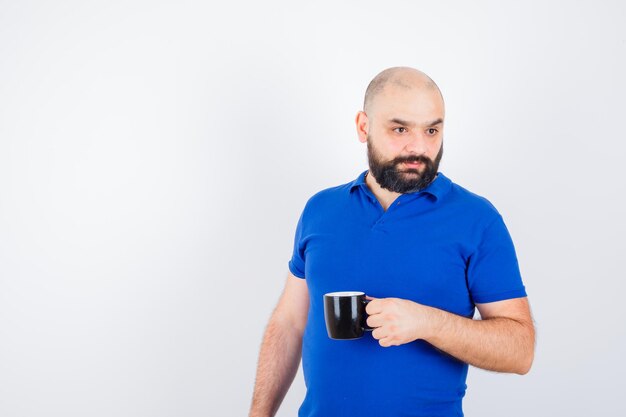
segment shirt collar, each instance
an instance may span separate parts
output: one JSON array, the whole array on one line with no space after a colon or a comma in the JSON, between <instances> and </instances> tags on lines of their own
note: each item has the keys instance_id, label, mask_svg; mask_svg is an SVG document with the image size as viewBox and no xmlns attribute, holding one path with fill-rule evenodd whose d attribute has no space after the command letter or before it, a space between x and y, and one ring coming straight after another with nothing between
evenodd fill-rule
<instances>
[{"instance_id":1,"label":"shirt collar","mask_svg":"<svg viewBox=\"0 0 626 417\"><path fill-rule=\"evenodd\" d=\"M437 200L441 199L450 188L451 184L451 180L445 176L442 172L438 172L437 177L425 188L421 190L411 193L405 193L411 195L417 195L421 193L426 193L432 195ZM351 183L350 188L350 192L355 188L360 186L367 187L367 185L365 181L365 177L368 170L365 170Z\"/></svg>"}]
</instances>

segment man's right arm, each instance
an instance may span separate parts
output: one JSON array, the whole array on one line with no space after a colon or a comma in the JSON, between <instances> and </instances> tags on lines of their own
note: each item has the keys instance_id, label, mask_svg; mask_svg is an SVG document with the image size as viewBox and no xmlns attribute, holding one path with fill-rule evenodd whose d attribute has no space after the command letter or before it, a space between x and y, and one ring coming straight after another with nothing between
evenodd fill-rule
<instances>
[{"instance_id":1,"label":"man's right arm","mask_svg":"<svg viewBox=\"0 0 626 417\"><path fill-rule=\"evenodd\" d=\"M281 297L271 316L264 335L259 357L254 392L249 417L273 417L276 413L294 379L301 359L302 337L306 325L309 305L309 295L305 279L295 277L290 271Z\"/></svg>"}]
</instances>

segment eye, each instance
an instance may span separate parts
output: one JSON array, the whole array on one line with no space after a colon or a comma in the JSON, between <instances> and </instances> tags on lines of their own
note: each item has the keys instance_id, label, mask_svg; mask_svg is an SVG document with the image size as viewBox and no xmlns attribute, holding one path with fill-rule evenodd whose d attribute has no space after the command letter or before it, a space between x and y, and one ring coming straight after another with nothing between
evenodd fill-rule
<instances>
[{"instance_id":1,"label":"eye","mask_svg":"<svg viewBox=\"0 0 626 417\"><path fill-rule=\"evenodd\" d=\"M404 127L396 127L398 128L394 128L393 130L398 133L404 133L408 130Z\"/></svg>"},{"instance_id":2,"label":"eye","mask_svg":"<svg viewBox=\"0 0 626 417\"><path fill-rule=\"evenodd\" d=\"M437 131L438 133L438 130L434 128L430 128L427 130L430 135L432 135L436 134Z\"/></svg>"}]
</instances>

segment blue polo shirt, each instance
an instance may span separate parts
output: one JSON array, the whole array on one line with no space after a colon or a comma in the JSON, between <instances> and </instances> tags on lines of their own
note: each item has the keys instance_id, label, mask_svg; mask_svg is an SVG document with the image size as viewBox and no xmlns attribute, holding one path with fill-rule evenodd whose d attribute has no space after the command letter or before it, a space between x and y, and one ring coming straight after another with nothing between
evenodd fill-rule
<instances>
[{"instance_id":1,"label":"blue polo shirt","mask_svg":"<svg viewBox=\"0 0 626 417\"><path fill-rule=\"evenodd\" d=\"M306 279L310 300L307 326L303 335L302 362L307 393L297 415L311 417L357 416L362 417L420 416L462 416L462 399L465 394L468 365L421 340L397 346L381 347L368 331L363 338L352 340L332 340L326 333L323 309L323 294L336 291L360 291L377 298L396 297L410 300L469 318L473 317L476 304L526 296L513 243L501 215L489 201L454 183L440 172L429 186L417 192L401 194L385 212L366 183L364 170L354 181L318 192L307 201L296 228L293 254L288 264L290 270L295 276Z\"/></svg>"}]
</instances>

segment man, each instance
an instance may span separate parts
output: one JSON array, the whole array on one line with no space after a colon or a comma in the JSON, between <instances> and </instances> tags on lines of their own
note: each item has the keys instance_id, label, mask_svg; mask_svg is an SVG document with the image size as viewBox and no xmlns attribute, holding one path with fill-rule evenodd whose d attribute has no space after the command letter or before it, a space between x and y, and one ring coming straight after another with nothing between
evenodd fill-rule
<instances>
[{"instance_id":1,"label":"man","mask_svg":"<svg viewBox=\"0 0 626 417\"><path fill-rule=\"evenodd\" d=\"M361 417L416 416L462 416L462 399L465 395L468 364L492 371L527 374L533 361L535 331L514 247L501 215L487 199L472 193L449 180L438 168L443 152L444 101L437 86L426 74L412 68L394 67L379 73L367 88L363 110L357 113L356 124L359 141L367 144L369 167L352 182L318 192L309 199L298 222L286 286L268 325L262 344L250 417L274 416L295 376L301 356L307 392L298 416L357 416ZM323 314L323 293L355 290L372 296L366 309L372 332L359 339L336 341L327 337ZM477 307L482 320L472 319Z\"/></svg>"}]
</instances>

